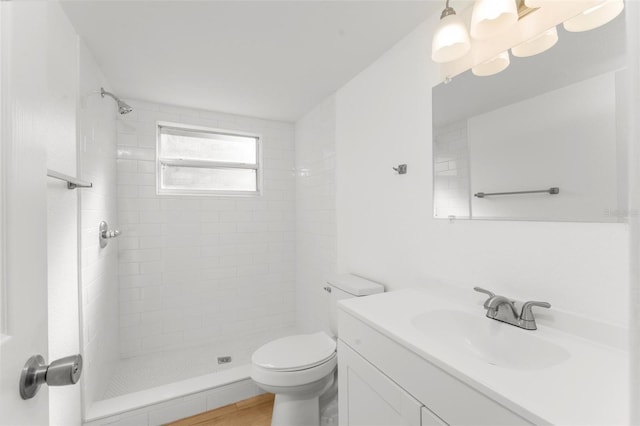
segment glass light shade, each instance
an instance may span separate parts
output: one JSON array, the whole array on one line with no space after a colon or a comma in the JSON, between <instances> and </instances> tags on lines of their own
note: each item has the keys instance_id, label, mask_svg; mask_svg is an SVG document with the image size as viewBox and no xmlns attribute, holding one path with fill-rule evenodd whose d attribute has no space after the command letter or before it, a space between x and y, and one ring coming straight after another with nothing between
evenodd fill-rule
<instances>
[{"instance_id":1,"label":"glass light shade","mask_svg":"<svg viewBox=\"0 0 640 426\"><path fill-rule=\"evenodd\" d=\"M471 37L478 39L487 39L498 35L506 30L518 21L518 14L515 0L476 0L472 13L471 26Z\"/></svg>"},{"instance_id":2,"label":"glass light shade","mask_svg":"<svg viewBox=\"0 0 640 426\"><path fill-rule=\"evenodd\" d=\"M432 42L432 60L438 63L442 63L457 60L466 54L470 49L470 39L466 28L461 18L454 14L446 16L440 20L435 32Z\"/></svg>"},{"instance_id":3,"label":"glass light shade","mask_svg":"<svg viewBox=\"0 0 640 426\"><path fill-rule=\"evenodd\" d=\"M472 73L477 76L488 76L499 73L505 69L509 66L510 62L508 51L506 51L501 53L495 57L487 61L476 66L472 67Z\"/></svg>"},{"instance_id":4,"label":"glass light shade","mask_svg":"<svg viewBox=\"0 0 640 426\"><path fill-rule=\"evenodd\" d=\"M607 0L601 4L589 9L574 17L564 22L564 27L567 31L574 32L578 32L587 31L603 25L609 22L618 16L624 9L624 0Z\"/></svg>"},{"instance_id":5,"label":"glass light shade","mask_svg":"<svg viewBox=\"0 0 640 426\"><path fill-rule=\"evenodd\" d=\"M536 55L549 49L557 43L558 39L558 35L556 27L552 27L552 28L527 41L516 46L511 49L512 56L521 57L527 57Z\"/></svg>"},{"instance_id":6,"label":"glass light shade","mask_svg":"<svg viewBox=\"0 0 640 426\"><path fill-rule=\"evenodd\" d=\"M537 8L541 7L554 0L524 0L525 5L530 8Z\"/></svg>"}]
</instances>

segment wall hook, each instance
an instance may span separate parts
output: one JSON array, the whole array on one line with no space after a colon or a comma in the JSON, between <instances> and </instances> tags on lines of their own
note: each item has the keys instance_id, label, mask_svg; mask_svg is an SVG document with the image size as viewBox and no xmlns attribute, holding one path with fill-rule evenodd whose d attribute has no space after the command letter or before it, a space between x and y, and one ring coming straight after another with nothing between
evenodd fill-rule
<instances>
[{"instance_id":1,"label":"wall hook","mask_svg":"<svg viewBox=\"0 0 640 426\"><path fill-rule=\"evenodd\" d=\"M407 173L407 164L401 164L396 167L393 167L393 170L398 174L402 175Z\"/></svg>"}]
</instances>

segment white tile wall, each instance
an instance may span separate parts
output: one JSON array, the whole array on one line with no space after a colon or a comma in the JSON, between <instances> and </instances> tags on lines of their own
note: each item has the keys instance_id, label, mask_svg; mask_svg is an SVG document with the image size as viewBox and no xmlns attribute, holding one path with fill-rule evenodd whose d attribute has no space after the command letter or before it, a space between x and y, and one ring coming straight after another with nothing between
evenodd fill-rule
<instances>
[{"instance_id":1,"label":"white tile wall","mask_svg":"<svg viewBox=\"0 0 640 426\"><path fill-rule=\"evenodd\" d=\"M113 225L117 223L116 198L116 124L115 120L116 106L111 99L100 97L99 92L101 86L108 90L108 85L87 47L81 41L79 52L79 107L78 112L79 128L79 177L93 183L93 188L79 191L81 210L81 250L82 316L84 357L85 365L83 375L86 405L99 398L106 388L112 369L118 358L118 304L117 259L118 241L114 240L104 249L99 248L98 229L100 221L104 220Z\"/></svg>"},{"instance_id":2,"label":"white tile wall","mask_svg":"<svg viewBox=\"0 0 640 426\"><path fill-rule=\"evenodd\" d=\"M296 235L297 247L296 272L297 324L305 333L322 329L328 330L328 300L327 293L323 291L327 278L336 271L336 231L335 166L335 99L330 97L315 108L296 123Z\"/></svg>"},{"instance_id":3,"label":"white tile wall","mask_svg":"<svg viewBox=\"0 0 640 426\"><path fill-rule=\"evenodd\" d=\"M120 324L120 351L123 358L193 346L219 343L234 351L255 347L257 335L293 327L295 319L295 193L293 128L291 124L131 100L135 112L118 118L118 225L123 233L119 240ZM262 134L262 147L264 178L263 195L255 197L185 196L156 196L155 153L157 120Z\"/></svg>"},{"instance_id":4,"label":"white tile wall","mask_svg":"<svg viewBox=\"0 0 640 426\"><path fill-rule=\"evenodd\" d=\"M78 191L69 191L64 181L48 178L47 183L47 241L48 335L49 339L48 354L41 354L49 361L80 352L79 319L79 279L78 270L79 218ZM47 129L48 138L46 142L47 168L72 176L77 176L76 97L78 83L77 60L77 35L58 3L51 3L48 8L46 40L48 48L56 52L55 58L49 65L47 77L50 83L50 107L52 120L41 126ZM81 424L81 386L55 387L49 390L49 424L56 425L76 426Z\"/></svg>"},{"instance_id":5,"label":"white tile wall","mask_svg":"<svg viewBox=\"0 0 640 426\"><path fill-rule=\"evenodd\" d=\"M436 128L434 134L434 209L436 217L443 218L454 216L461 218L470 218L470 185L469 154L467 131L467 121L463 120L449 125Z\"/></svg>"}]
</instances>

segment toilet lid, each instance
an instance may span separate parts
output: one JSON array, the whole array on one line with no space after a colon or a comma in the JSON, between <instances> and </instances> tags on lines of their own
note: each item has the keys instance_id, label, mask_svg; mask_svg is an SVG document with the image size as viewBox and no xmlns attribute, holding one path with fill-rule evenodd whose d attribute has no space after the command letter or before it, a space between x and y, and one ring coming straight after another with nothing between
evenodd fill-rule
<instances>
[{"instance_id":1,"label":"toilet lid","mask_svg":"<svg viewBox=\"0 0 640 426\"><path fill-rule=\"evenodd\" d=\"M275 340L264 345L254 352L252 359L253 364L268 369L282 371L295 371L313 367L322 364L334 355L336 350L336 342L324 332L319 333L290 336Z\"/></svg>"}]
</instances>

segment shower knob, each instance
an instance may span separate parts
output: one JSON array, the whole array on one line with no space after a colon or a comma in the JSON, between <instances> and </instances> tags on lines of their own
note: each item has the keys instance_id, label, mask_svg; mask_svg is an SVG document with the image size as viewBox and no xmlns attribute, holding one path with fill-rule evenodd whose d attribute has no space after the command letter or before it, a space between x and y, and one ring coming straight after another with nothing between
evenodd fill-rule
<instances>
[{"instance_id":1,"label":"shower knob","mask_svg":"<svg viewBox=\"0 0 640 426\"><path fill-rule=\"evenodd\" d=\"M82 356L79 354L66 357L53 361L50 365L46 365L42 356L38 355L33 356L28 360L23 368L20 380L20 394L23 400L29 399L35 396L39 390L40 386L45 383L50 386L60 386L69 385L77 383L80 378L82 371Z\"/></svg>"},{"instance_id":2,"label":"shower knob","mask_svg":"<svg viewBox=\"0 0 640 426\"><path fill-rule=\"evenodd\" d=\"M118 237L122 232L118 230L109 229L108 222L102 221L99 226L99 235L100 247L102 248L106 247L108 243L108 239Z\"/></svg>"}]
</instances>

